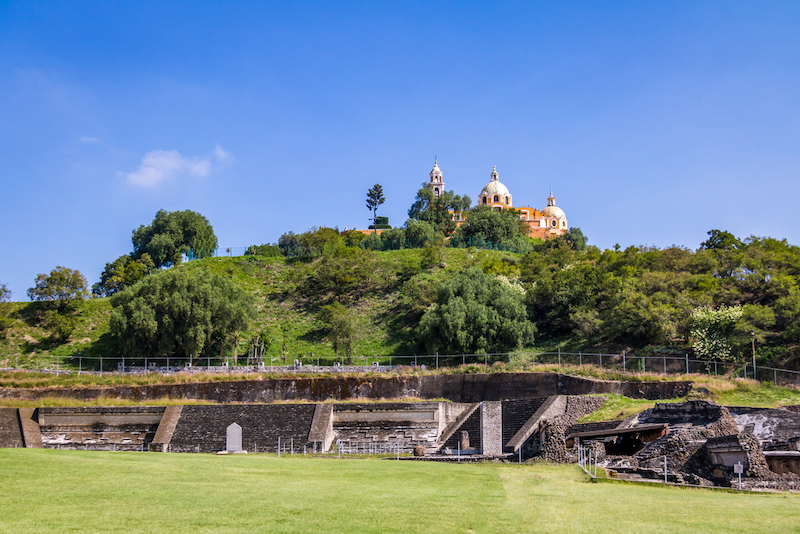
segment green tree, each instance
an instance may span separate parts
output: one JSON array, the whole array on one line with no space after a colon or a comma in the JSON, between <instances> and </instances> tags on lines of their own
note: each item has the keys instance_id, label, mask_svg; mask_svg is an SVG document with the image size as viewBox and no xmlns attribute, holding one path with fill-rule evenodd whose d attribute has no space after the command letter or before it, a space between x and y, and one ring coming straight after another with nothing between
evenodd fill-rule
<instances>
[{"instance_id":1,"label":"green tree","mask_svg":"<svg viewBox=\"0 0 800 534\"><path fill-rule=\"evenodd\" d=\"M471 199L467 196L460 196L451 191L444 191L437 197L427 184L423 183L416 196L414 202L408 212L409 219L428 222L433 225L434 229L447 237L456 230L456 223L453 219L453 212L457 215L468 209L471 204Z\"/></svg>"},{"instance_id":2,"label":"green tree","mask_svg":"<svg viewBox=\"0 0 800 534\"><path fill-rule=\"evenodd\" d=\"M131 356L144 355L187 357L191 355L212 354L212 346L216 345L223 349L226 339L239 331L246 330L255 313L255 301L253 297L237 286L228 278L205 271L190 272L183 269L172 269L146 277L136 284L114 295L111 300L113 308L110 323L111 332L117 336L125 353Z\"/></svg>"},{"instance_id":3,"label":"green tree","mask_svg":"<svg viewBox=\"0 0 800 534\"><path fill-rule=\"evenodd\" d=\"M376 184L368 190L366 206L369 210L373 212L373 224L377 227L378 224L377 219L377 208L385 202L382 186L380 184Z\"/></svg>"},{"instance_id":4,"label":"green tree","mask_svg":"<svg viewBox=\"0 0 800 534\"><path fill-rule=\"evenodd\" d=\"M743 312L741 306L728 307L723 305L716 309L706 306L699 307L695 309L692 316L693 322L691 333L695 354L704 359L716 359L726 361L732 361L736 359L732 351L733 347L733 335L737 321L742 317Z\"/></svg>"},{"instance_id":5,"label":"green tree","mask_svg":"<svg viewBox=\"0 0 800 534\"><path fill-rule=\"evenodd\" d=\"M318 315L318 318L328 331L327 338L331 343L337 359L340 351L347 358L347 362L350 363L354 346L356 339L356 331L354 321L350 312L340 302L336 302L322 307Z\"/></svg>"},{"instance_id":6,"label":"green tree","mask_svg":"<svg viewBox=\"0 0 800 534\"><path fill-rule=\"evenodd\" d=\"M0 284L0 302L7 302L9 301L12 294L12 293L8 288L7 284L3 283L4 284Z\"/></svg>"},{"instance_id":7,"label":"green tree","mask_svg":"<svg viewBox=\"0 0 800 534\"><path fill-rule=\"evenodd\" d=\"M147 226L143 225L133 232L132 238L134 250L133 258L139 260L145 253L149 254L156 268L181 264L182 255L191 253L196 257L202 257L212 254L218 246L218 241L208 220L200 214L190 210L171 212L159 210L151 224Z\"/></svg>"},{"instance_id":8,"label":"green tree","mask_svg":"<svg viewBox=\"0 0 800 534\"><path fill-rule=\"evenodd\" d=\"M86 278L77 270L73 270L62 266L58 266L48 274L39 274L35 280L35 286L27 290L28 297L34 301L47 301L53 303L58 311L62 312L83 300L88 294Z\"/></svg>"},{"instance_id":9,"label":"green tree","mask_svg":"<svg viewBox=\"0 0 800 534\"><path fill-rule=\"evenodd\" d=\"M51 332L51 341L55 343L64 342L68 340L77 325L76 310L88 293L86 280L80 272L62 266L58 266L47 275L39 274L36 279L34 288L28 288L27 295L32 301L44 301L47 305L39 314L40 323Z\"/></svg>"},{"instance_id":10,"label":"green tree","mask_svg":"<svg viewBox=\"0 0 800 534\"><path fill-rule=\"evenodd\" d=\"M137 260L130 255L125 255L121 256L111 263L107 263L101 275L100 281L92 286L92 293L99 297L103 297L110 296L135 283L140 280L145 276L155 270L155 266L153 261L149 254L145 253Z\"/></svg>"},{"instance_id":11,"label":"green tree","mask_svg":"<svg viewBox=\"0 0 800 534\"><path fill-rule=\"evenodd\" d=\"M447 354L498 352L519 348L533 341L535 326L528 321L522 293L501 282L496 278L486 274L479 268L472 268L455 275L438 288L437 304L422 317L417 330L420 345L430 352L438 351Z\"/></svg>"},{"instance_id":12,"label":"green tree","mask_svg":"<svg viewBox=\"0 0 800 534\"><path fill-rule=\"evenodd\" d=\"M711 250L738 250L743 247L743 243L730 232L713 229L707 233L710 237L705 241L701 243L701 248Z\"/></svg>"},{"instance_id":13,"label":"green tree","mask_svg":"<svg viewBox=\"0 0 800 534\"><path fill-rule=\"evenodd\" d=\"M466 212L466 221L458 229L456 238L461 246L477 246L481 243L489 242L496 244L511 246L518 245L515 241L522 236L520 229L520 214L515 210L495 210L488 206L476 206Z\"/></svg>"}]
</instances>

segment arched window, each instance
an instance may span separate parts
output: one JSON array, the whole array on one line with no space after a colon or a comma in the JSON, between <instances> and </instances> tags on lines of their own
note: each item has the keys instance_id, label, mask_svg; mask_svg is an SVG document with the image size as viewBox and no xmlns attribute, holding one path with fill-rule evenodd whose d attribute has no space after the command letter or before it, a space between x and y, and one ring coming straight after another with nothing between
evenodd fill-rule
<instances>
[{"instance_id":1,"label":"arched window","mask_svg":"<svg viewBox=\"0 0 800 534\"><path fill-rule=\"evenodd\" d=\"M434 192L436 197L440 196L439 195L439 190L438 188L434 188Z\"/></svg>"},{"instance_id":2,"label":"arched window","mask_svg":"<svg viewBox=\"0 0 800 534\"><path fill-rule=\"evenodd\" d=\"M509 197L506 197L505 200L505 202L507 205L510 204Z\"/></svg>"},{"instance_id":3,"label":"arched window","mask_svg":"<svg viewBox=\"0 0 800 534\"><path fill-rule=\"evenodd\" d=\"M555 220L553 220L551 224L551 226L555 228L556 226L557 228L557 221Z\"/></svg>"},{"instance_id":4,"label":"arched window","mask_svg":"<svg viewBox=\"0 0 800 534\"><path fill-rule=\"evenodd\" d=\"M494 197L494 203L499 202L499 197L500 196L496 195Z\"/></svg>"},{"instance_id":5,"label":"arched window","mask_svg":"<svg viewBox=\"0 0 800 534\"><path fill-rule=\"evenodd\" d=\"M485 197L482 198L483 202L482 202L484 205L487 204L487 198Z\"/></svg>"}]
</instances>

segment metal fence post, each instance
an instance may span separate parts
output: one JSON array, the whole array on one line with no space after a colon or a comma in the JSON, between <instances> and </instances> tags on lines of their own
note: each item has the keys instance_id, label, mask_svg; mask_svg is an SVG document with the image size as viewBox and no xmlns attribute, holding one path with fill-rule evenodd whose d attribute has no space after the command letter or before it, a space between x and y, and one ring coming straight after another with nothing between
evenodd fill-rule
<instances>
[{"instance_id":1,"label":"metal fence post","mask_svg":"<svg viewBox=\"0 0 800 534\"><path fill-rule=\"evenodd\" d=\"M626 368L626 352L624 349L622 354L623 360L623 369L625 372Z\"/></svg>"},{"instance_id":2,"label":"metal fence post","mask_svg":"<svg viewBox=\"0 0 800 534\"><path fill-rule=\"evenodd\" d=\"M579 352L579 366L582 366L582 355L580 351Z\"/></svg>"},{"instance_id":3,"label":"metal fence post","mask_svg":"<svg viewBox=\"0 0 800 534\"><path fill-rule=\"evenodd\" d=\"M685 354L686 362L686 373L689 374L689 364L688 353Z\"/></svg>"},{"instance_id":4,"label":"metal fence post","mask_svg":"<svg viewBox=\"0 0 800 534\"><path fill-rule=\"evenodd\" d=\"M558 349L558 363L560 367L561 365L561 355L560 346Z\"/></svg>"},{"instance_id":5,"label":"metal fence post","mask_svg":"<svg viewBox=\"0 0 800 534\"><path fill-rule=\"evenodd\" d=\"M668 373L667 372L666 357L666 356L667 355L663 355L663 364L664 374Z\"/></svg>"},{"instance_id":6,"label":"metal fence post","mask_svg":"<svg viewBox=\"0 0 800 534\"><path fill-rule=\"evenodd\" d=\"M437 350L436 355L436 367L438 370L439 366L439 355Z\"/></svg>"}]
</instances>

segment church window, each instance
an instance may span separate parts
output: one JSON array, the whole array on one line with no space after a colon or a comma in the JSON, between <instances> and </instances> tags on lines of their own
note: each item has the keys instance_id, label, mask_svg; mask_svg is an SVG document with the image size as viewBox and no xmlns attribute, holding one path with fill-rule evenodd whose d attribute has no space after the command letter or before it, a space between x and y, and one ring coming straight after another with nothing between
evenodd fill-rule
<instances>
[{"instance_id":1,"label":"church window","mask_svg":"<svg viewBox=\"0 0 800 534\"><path fill-rule=\"evenodd\" d=\"M507 202L505 202L507 205L511 202L509 202L509 197L506 197L505 200Z\"/></svg>"},{"instance_id":2,"label":"church window","mask_svg":"<svg viewBox=\"0 0 800 534\"><path fill-rule=\"evenodd\" d=\"M494 198L494 202L499 202L499 196L495 195Z\"/></svg>"},{"instance_id":3,"label":"church window","mask_svg":"<svg viewBox=\"0 0 800 534\"><path fill-rule=\"evenodd\" d=\"M551 224L552 227L556 227L557 225L557 221L553 220Z\"/></svg>"},{"instance_id":4,"label":"church window","mask_svg":"<svg viewBox=\"0 0 800 534\"><path fill-rule=\"evenodd\" d=\"M483 197L482 202L484 205L487 204L487 198L485 197Z\"/></svg>"},{"instance_id":5,"label":"church window","mask_svg":"<svg viewBox=\"0 0 800 534\"><path fill-rule=\"evenodd\" d=\"M439 189L437 188L435 188L434 191L436 197L440 196L439 195Z\"/></svg>"}]
</instances>

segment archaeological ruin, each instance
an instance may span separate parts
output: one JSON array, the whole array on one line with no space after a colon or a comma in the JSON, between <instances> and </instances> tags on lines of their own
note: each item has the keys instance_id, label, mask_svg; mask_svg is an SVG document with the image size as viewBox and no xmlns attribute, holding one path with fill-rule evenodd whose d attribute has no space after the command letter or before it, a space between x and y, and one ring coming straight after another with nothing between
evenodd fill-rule
<instances>
[{"instance_id":1,"label":"archaeological ruin","mask_svg":"<svg viewBox=\"0 0 800 534\"><path fill-rule=\"evenodd\" d=\"M217 403L151 406L0 408L0 447L14 447L186 453L242 452L405 455L403 459L445 461L578 462L579 450L590 451L594 461L614 478L709 486L737 487L740 470L743 488L761 490L800 490L800 412L794 407L771 409L722 406L705 399L672 404L658 400L686 396L692 385L685 382L611 382L547 373L501 374L425 375L402 377L283 378L219 383L62 390L63 396L157 399L162 397L212 400ZM654 407L621 421L577 422L597 410L606 402L603 392L655 400ZM35 399L41 392L33 390L3 390L0 396ZM414 398L413 402L380 401L384 398Z\"/></svg>"}]
</instances>

